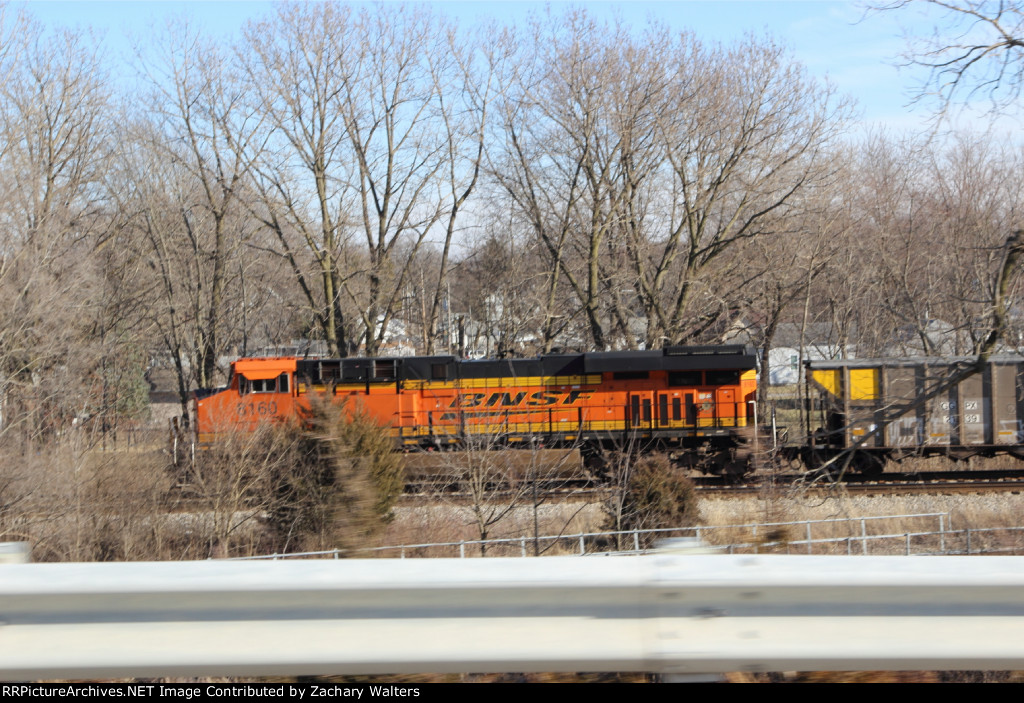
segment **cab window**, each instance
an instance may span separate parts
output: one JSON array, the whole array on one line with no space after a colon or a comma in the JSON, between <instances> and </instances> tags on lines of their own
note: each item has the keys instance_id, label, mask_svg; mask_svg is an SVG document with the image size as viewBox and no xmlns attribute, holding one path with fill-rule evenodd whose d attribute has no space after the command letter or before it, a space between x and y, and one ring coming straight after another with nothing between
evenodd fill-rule
<instances>
[{"instance_id":1,"label":"cab window","mask_svg":"<svg viewBox=\"0 0 1024 703\"><path fill-rule=\"evenodd\" d=\"M276 392L276 379L253 379L250 382L251 393L271 393Z\"/></svg>"},{"instance_id":2,"label":"cab window","mask_svg":"<svg viewBox=\"0 0 1024 703\"><path fill-rule=\"evenodd\" d=\"M279 377L267 379L249 379L242 375L239 376L239 392L243 395L251 393L273 393L277 392L288 393L290 389L289 380L289 375L283 372Z\"/></svg>"}]
</instances>

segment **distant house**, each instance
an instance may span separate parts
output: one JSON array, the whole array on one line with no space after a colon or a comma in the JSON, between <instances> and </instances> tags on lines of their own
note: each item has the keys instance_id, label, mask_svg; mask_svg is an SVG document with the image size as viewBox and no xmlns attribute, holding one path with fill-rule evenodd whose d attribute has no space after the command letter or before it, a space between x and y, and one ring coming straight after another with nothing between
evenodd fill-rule
<instances>
[{"instance_id":1,"label":"distant house","mask_svg":"<svg viewBox=\"0 0 1024 703\"><path fill-rule=\"evenodd\" d=\"M929 356L953 356L969 353L971 345L965 332L957 330L952 324L939 319L927 319L921 327L910 325L901 326L894 331L891 341L886 347L883 356L904 357Z\"/></svg>"},{"instance_id":2,"label":"distant house","mask_svg":"<svg viewBox=\"0 0 1024 703\"><path fill-rule=\"evenodd\" d=\"M791 323L779 323L774 334L767 364L762 360L762 377L767 377L771 385L785 385L798 383L800 360L817 359L856 358L856 346L842 342L838 329L830 322L803 324ZM761 325L741 318L734 325L728 334L723 338L724 342L751 344L760 352L764 339L764 331Z\"/></svg>"},{"instance_id":3,"label":"distant house","mask_svg":"<svg viewBox=\"0 0 1024 703\"><path fill-rule=\"evenodd\" d=\"M762 362L762 374L767 374L770 385L790 385L798 383L801 374L800 367L801 361L837 358L822 353L819 347L814 346L804 347L802 355L799 349L792 347L773 347L769 350L769 362L765 371L765 366ZM851 355L845 358L856 358Z\"/></svg>"}]
</instances>

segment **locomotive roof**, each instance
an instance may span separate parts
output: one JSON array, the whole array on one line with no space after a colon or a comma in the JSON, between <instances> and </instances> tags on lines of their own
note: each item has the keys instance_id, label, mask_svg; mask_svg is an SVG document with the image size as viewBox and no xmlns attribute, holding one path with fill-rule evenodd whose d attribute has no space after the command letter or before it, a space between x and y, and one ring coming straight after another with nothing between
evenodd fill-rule
<instances>
[{"instance_id":1,"label":"locomotive roof","mask_svg":"<svg viewBox=\"0 0 1024 703\"><path fill-rule=\"evenodd\" d=\"M313 365L338 367L340 378L361 378L367 375L378 376L383 363L394 368L389 376L407 379L437 379L439 367L444 367L446 378L473 378L550 376L573 375L609 372L639 372L657 370L700 370L755 369L757 362L753 347L741 345L719 345L715 346L677 346L654 350L547 354L531 358L467 360L451 355L411 357L352 357L341 359L319 359L297 360L300 373Z\"/></svg>"},{"instance_id":2,"label":"locomotive roof","mask_svg":"<svg viewBox=\"0 0 1024 703\"><path fill-rule=\"evenodd\" d=\"M295 357L267 357L265 358L245 358L233 362L233 366L236 373L240 373L252 380L256 380L273 378L282 373L294 370L296 362Z\"/></svg>"},{"instance_id":3,"label":"locomotive roof","mask_svg":"<svg viewBox=\"0 0 1024 703\"><path fill-rule=\"evenodd\" d=\"M685 346L668 347L661 350L637 351L596 352L583 354L585 371L589 373L608 372L662 370L746 369L756 368L756 354L752 348L742 345L720 345L716 346Z\"/></svg>"}]
</instances>

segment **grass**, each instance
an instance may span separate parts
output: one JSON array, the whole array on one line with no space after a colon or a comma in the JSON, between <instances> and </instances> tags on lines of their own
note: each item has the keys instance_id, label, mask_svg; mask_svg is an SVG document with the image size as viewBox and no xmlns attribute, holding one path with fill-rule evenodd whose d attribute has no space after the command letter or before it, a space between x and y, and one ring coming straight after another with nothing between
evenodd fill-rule
<instances>
[{"instance_id":1,"label":"grass","mask_svg":"<svg viewBox=\"0 0 1024 703\"><path fill-rule=\"evenodd\" d=\"M703 526L760 525L767 523L834 520L838 522L812 524L812 539L860 537L862 528L858 518L948 512L949 520L943 519L945 529L1009 528L1024 524L1024 494L848 496L840 493L832 495L811 494L699 499ZM467 513L456 505L399 507L381 542L390 545L469 541L477 539ZM601 505L575 502L540 506L538 510L538 535L549 535L600 532L605 519ZM787 543L806 538L806 529L799 524L771 528L749 527L716 530L702 529L703 538L712 545L780 543L776 550L784 552ZM876 535L933 532L939 529L938 517L910 517L866 521L864 528L867 535ZM524 505L496 526L493 538L531 537L533 533L533 510ZM1024 553L1024 534L1000 533L989 536L973 535L972 550L987 547ZM902 554L906 546L902 537L886 542L869 542L870 554ZM420 551L406 556L458 556L458 547ZM578 553L578 542L565 539L546 553ZM487 551L492 556L519 556L521 548L517 543ZM847 544L838 543L831 547L816 545L814 553L847 553ZM927 543L914 537L913 547L939 549L937 536ZM793 553L807 553L803 546L792 546ZM859 554L860 544L854 541L851 550ZM947 540L946 549L958 546ZM528 554L533 544L527 539ZM466 555L477 556L471 549ZM588 550L596 545L590 540Z\"/></svg>"}]
</instances>

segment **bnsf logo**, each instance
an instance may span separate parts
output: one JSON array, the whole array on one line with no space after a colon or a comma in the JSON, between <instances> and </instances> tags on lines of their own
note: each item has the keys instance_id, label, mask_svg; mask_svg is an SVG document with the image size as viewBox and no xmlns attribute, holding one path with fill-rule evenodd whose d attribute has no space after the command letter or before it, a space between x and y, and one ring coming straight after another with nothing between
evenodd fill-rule
<instances>
[{"instance_id":1,"label":"bnsf logo","mask_svg":"<svg viewBox=\"0 0 1024 703\"><path fill-rule=\"evenodd\" d=\"M544 391L538 391L531 393L524 391L516 393L501 392L487 393L470 393L462 394L455 398L449 407L453 409L485 407L515 407L523 405L530 407L539 407L561 405L573 405L580 401L591 397L593 393L586 391L574 390L567 393Z\"/></svg>"}]
</instances>

